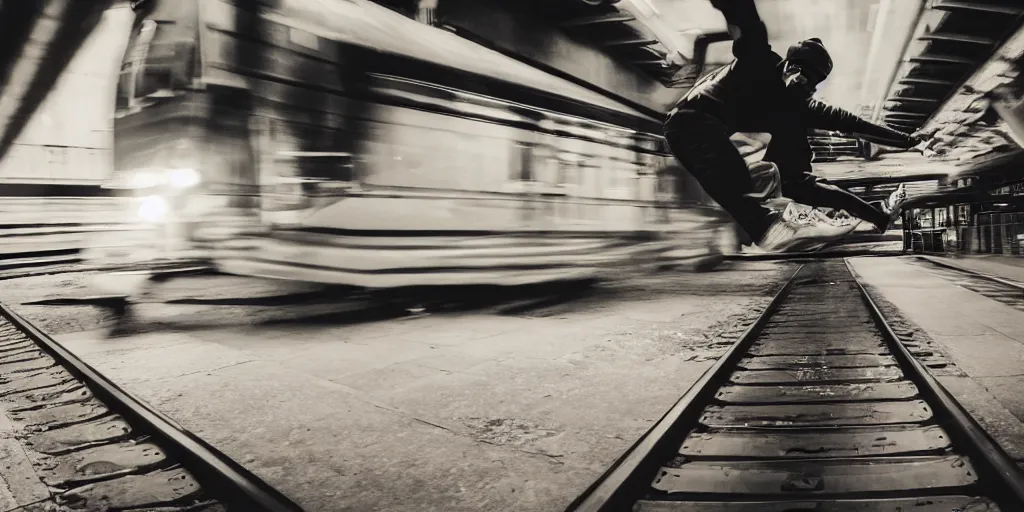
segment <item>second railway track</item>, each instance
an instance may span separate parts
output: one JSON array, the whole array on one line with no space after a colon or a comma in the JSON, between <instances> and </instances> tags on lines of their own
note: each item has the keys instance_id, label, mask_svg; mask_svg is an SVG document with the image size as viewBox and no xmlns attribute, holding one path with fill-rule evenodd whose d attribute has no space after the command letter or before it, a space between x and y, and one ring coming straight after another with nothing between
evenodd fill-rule
<instances>
[{"instance_id":1,"label":"second railway track","mask_svg":"<svg viewBox=\"0 0 1024 512\"><path fill-rule=\"evenodd\" d=\"M14 428L12 435L22 443L29 465L5 460L6 475L26 480L39 479L45 492L37 492L30 503L22 496L17 510L132 512L300 512L299 507L245 469L140 400L119 387L8 308L0 304L0 414L6 414Z\"/></svg>"},{"instance_id":2,"label":"second railway track","mask_svg":"<svg viewBox=\"0 0 1024 512\"><path fill-rule=\"evenodd\" d=\"M571 511L704 512L963 512L1024 510L1024 478L1014 463L934 378L891 329L843 259L806 263L778 294L762 316L654 427L567 509Z\"/></svg>"}]
</instances>

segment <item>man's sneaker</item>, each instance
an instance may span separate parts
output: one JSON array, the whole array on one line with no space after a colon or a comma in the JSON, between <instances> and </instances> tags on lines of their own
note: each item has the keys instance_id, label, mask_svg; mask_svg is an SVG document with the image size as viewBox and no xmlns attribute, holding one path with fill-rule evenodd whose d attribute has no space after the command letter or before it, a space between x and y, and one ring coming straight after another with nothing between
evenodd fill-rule
<instances>
[{"instance_id":1,"label":"man's sneaker","mask_svg":"<svg viewBox=\"0 0 1024 512\"><path fill-rule=\"evenodd\" d=\"M861 221L860 219L855 219L848 216L841 216L837 214L835 217L831 217L817 208L811 210L812 217L817 221L841 228L845 228L851 231L855 230L857 228Z\"/></svg>"},{"instance_id":2,"label":"man's sneaker","mask_svg":"<svg viewBox=\"0 0 1024 512\"><path fill-rule=\"evenodd\" d=\"M905 189L905 185L901 183L898 187L883 204L883 210L892 216L898 216L902 206L906 201L908 197Z\"/></svg>"},{"instance_id":3,"label":"man's sneaker","mask_svg":"<svg viewBox=\"0 0 1024 512\"><path fill-rule=\"evenodd\" d=\"M829 242L846 235L851 231L850 227L842 227L817 221L809 211L801 211L791 204L779 219L775 221L769 228L758 243L759 248L768 252L792 252L821 247L825 243Z\"/></svg>"},{"instance_id":4,"label":"man's sneaker","mask_svg":"<svg viewBox=\"0 0 1024 512\"><path fill-rule=\"evenodd\" d=\"M898 218L902 211L902 205L907 201L907 195L904 184L900 184L896 190L880 205L883 212L889 216L885 226L877 226L881 232L885 232L892 223Z\"/></svg>"}]
</instances>

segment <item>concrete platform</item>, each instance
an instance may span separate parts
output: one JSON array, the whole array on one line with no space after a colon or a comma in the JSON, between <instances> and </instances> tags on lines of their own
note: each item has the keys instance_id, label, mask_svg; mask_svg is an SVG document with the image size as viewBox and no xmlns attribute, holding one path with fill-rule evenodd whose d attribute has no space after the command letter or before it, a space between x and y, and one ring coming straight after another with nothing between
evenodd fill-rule
<instances>
[{"instance_id":1,"label":"concrete platform","mask_svg":"<svg viewBox=\"0 0 1024 512\"><path fill-rule=\"evenodd\" d=\"M928 267L915 264L911 256L894 258L855 258L850 260L852 266L875 296L898 308L902 317L922 330L957 368L936 372L939 380L1015 460L1024 462L1024 341L1024 312L971 291L928 271Z\"/></svg>"},{"instance_id":2,"label":"concrete platform","mask_svg":"<svg viewBox=\"0 0 1024 512\"><path fill-rule=\"evenodd\" d=\"M192 327L194 308L176 312L171 306L150 304L149 317L177 325L177 332L159 331L114 339L97 331L80 308L16 306L19 312L53 331L66 331L58 339L89 363L244 465L311 511L401 511L410 510L547 512L564 508L666 411L756 317L795 266L783 263L736 263L709 274L669 273L636 277L574 302L515 314L490 311L430 315L387 321L341 324L322 319L316 323L229 327L254 321L239 307L219 312L220 326ZM40 279L11 284L5 300L23 302L73 290L77 285L67 276L60 281ZM192 286L192 295L226 290L199 278ZM181 283L173 293L185 293Z\"/></svg>"}]
</instances>

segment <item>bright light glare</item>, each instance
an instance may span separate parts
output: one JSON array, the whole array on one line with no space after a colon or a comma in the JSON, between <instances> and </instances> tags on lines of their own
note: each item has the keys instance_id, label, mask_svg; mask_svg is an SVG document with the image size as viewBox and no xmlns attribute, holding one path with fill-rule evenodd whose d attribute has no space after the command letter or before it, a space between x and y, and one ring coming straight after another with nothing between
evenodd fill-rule
<instances>
[{"instance_id":1,"label":"bright light glare","mask_svg":"<svg viewBox=\"0 0 1024 512\"><path fill-rule=\"evenodd\" d=\"M187 168L182 168L180 169L174 169L169 171L169 181L174 188L188 188L197 185L201 180L201 176L195 169Z\"/></svg>"},{"instance_id":2,"label":"bright light glare","mask_svg":"<svg viewBox=\"0 0 1024 512\"><path fill-rule=\"evenodd\" d=\"M167 214L169 210L169 206L167 202L163 197L157 196L148 196L143 198L138 211L138 216L147 222L156 222L162 220Z\"/></svg>"},{"instance_id":3,"label":"bright light glare","mask_svg":"<svg viewBox=\"0 0 1024 512\"><path fill-rule=\"evenodd\" d=\"M160 175L156 172L143 170L136 173L131 177L133 187L138 188L149 188L159 186L162 180Z\"/></svg>"}]
</instances>

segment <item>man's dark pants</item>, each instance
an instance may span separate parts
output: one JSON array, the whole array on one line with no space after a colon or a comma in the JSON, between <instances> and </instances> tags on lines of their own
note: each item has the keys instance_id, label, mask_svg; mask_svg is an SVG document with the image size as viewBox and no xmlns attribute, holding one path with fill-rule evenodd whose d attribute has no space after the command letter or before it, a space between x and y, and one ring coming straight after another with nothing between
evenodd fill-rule
<instances>
[{"instance_id":1,"label":"man's dark pants","mask_svg":"<svg viewBox=\"0 0 1024 512\"><path fill-rule=\"evenodd\" d=\"M778 216L760 204L760 200L749 195L754 193L754 186L746 163L730 139L730 132L724 124L712 115L700 111L683 108L677 111L666 122L665 135L672 152L691 175L700 182L705 191L723 208L727 211L755 242L760 239ZM811 151L807 137L797 132L795 135L773 135L764 160L777 163L782 176L782 195L804 205L844 209L853 216L877 225L885 225L889 219L887 215L851 193L833 185L818 181L809 171ZM792 170L808 168L803 172Z\"/></svg>"}]
</instances>

